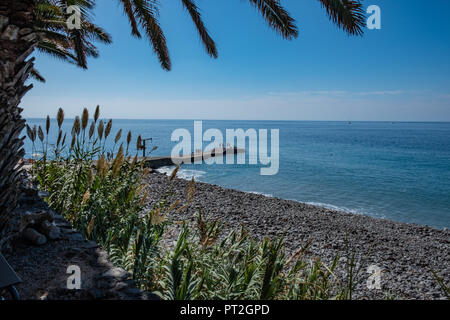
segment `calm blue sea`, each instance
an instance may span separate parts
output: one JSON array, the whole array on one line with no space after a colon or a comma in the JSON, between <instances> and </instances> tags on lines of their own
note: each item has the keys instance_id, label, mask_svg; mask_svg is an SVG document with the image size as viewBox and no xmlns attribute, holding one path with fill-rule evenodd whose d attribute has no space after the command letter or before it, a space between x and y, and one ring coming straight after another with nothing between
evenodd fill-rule
<instances>
[{"instance_id":1,"label":"calm blue sea","mask_svg":"<svg viewBox=\"0 0 450 320\"><path fill-rule=\"evenodd\" d=\"M330 208L382 218L442 228L450 228L450 123L351 122L255 121L203 121L203 130L210 128L220 129L225 137L225 129L280 129L280 172L273 176L260 176L260 165L185 165L179 174L186 179L195 176L196 180L215 184L225 187L324 206ZM176 142L171 142L172 131L178 128L186 128L193 133L193 120L113 120L113 136L119 128L141 135L145 138L152 137L154 145L159 146L153 155L169 155ZM30 125L44 125L44 119L28 119ZM64 127L69 134L73 120L66 120ZM31 156L31 145L27 140L26 145L27 154ZM163 168L159 171L170 171L172 168ZM53 130L56 123L52 122Z\"/></svg>"}]
</instances>

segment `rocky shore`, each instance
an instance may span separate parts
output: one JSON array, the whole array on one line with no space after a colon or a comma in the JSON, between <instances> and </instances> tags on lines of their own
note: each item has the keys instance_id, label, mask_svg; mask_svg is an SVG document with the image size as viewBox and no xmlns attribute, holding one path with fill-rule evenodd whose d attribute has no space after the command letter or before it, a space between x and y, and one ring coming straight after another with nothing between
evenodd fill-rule
<instances>
[{"instance_id":1,"label":"rocky shore","mask_svg":"<svg viewBox=\"0 0 450 320\"><path fill-rule=\"evenodd\" d=\"M446 299L445 294L430 270L434 270L445 283L450 283L450 232L417 225L396 222L330 210L302 203L228 189L206 183L196 182L195 198L188 208L178 213L172 213L169 219L176 221L186 220L194 223L199 207L207 218L222 220L225 231L242 226L256 239L284 235L288 255L309 243L307 259L319 258L329 263L339 254L338 277L345 277L346 256L356 253L358 265L362 266L353 298L361 299ZM44 233L45 242L32 244L27 237L17 239L13 250L4 255L23 281L18 288L23 299L119 299L148 300L157 299L155 295L137 289L129 274L111 263L107 254L95 242L85 240L81 234L73 230L69 222L48 207L40 198L36 189L26 185L22 191L17 212L23 230L29 229L43 231L36 222L36 217L42 217L59 231L54 236ZM168 195L167 203L186 199L186 191L189 181L176 178L169 184L167 175L154 172L146 178L149 186L146 208L151 209L164 195ZM78 265L82 271L82 290L67 290L68 265ZM375 266L381 269L381 289L367 289L368 266ZM172 223L165 235L165 244L171 246L177 238L180 224Z\"/></svg>"},{"instance_id":2,"label":"rocky shore","mask_svg":"<svg viewBox=\"0 0 450 320\"><path fill-rule=\"evenodd\" d=\"M292 201L228 189L205 183L197 182L195 198L188 209L174 214L169 218L175 221L185 219L195 221L194 213L201 207L206 218L221 219L226 229L243 226L256 238L271 237L284 234L288 251L294 252L310 241L308 258L318 257L327 262L331 262L336 256L340 255L340 274L345 273L346 253L347 242L350 248L349 253L356 253L362 266L360 276L360 284L356 287L355 298L383 299L387 298L404 299L443 299L447 298L430 270L434 270L445 283L450 283L450 231L433 229L429 227L372 218L367 216L340 212ZM151 208L167 191L168 175L154 172L148 176L149 192L147 207ZM189 181L175 178L172 182L168 203L186 198L186 191ZM369 275L367 268L372 265L381 269L381 289L367 289L367 281ZM169 233L169 241L176 240L177 231L175 226Z\"/></svg>"}]
</instances>

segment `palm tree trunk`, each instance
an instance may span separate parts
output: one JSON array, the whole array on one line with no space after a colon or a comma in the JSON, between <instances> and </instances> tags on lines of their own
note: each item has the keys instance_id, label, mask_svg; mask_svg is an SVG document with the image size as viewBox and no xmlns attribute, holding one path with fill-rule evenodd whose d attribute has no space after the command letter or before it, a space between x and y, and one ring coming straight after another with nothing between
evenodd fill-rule
<instances>
[{"instance_id":1,"label":"palm tree trunk","mask_svg":"<svg viewBox=\"0 0 450 320\"><path fill-rule=\"evenodd\" d=\"M18 106L22 98L33 86L24 84L28 78L33 67L34 58L28 59L38 42L39 36L34 30L36 0L1 0L0 5L0 250L5 247L14 232L14 211L16 207L22 168L18 161L24 156L23 139L19 137L25 125L25 121L21 116L22 109Z\"/></svg>"}]
</instances>

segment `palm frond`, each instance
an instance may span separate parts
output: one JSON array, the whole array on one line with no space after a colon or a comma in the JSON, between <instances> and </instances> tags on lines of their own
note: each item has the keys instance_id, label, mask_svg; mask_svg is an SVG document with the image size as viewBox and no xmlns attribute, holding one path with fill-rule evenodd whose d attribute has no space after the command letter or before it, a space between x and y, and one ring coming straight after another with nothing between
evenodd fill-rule
<instances>
[{"instance_id":1,"label":"palm frond","mask_svg":"<svg viewBox=\"0 0 450 320\"><path fill-rule=\"evenodd\" d=\"M44 40L43 40L38 43L37 49L42 52L50 55L54 57L63 61L76 64L77 60L77 57L67 50L54 44L54 43Z\"/></svg>"},{"instance_id":2,"label":"palm frond","mask_svg":"<svg viewBox=\"0 0 450 320\"><path fill-rule=\"evenodd\" d=\"M109 44L112 43L112 39L110 35L105 30L98 26L88 21L84 21L82 24L82 30L84 30L86 35L92 39L101 42L105 44Z\"/></svg>"},{"instance_id":3,"label":"palm frond","mask_svg":"<svg viewBox=\"0 0 450 320\"><path fill-rule=\"evenodd\" d=\"M350 35L362 35L365 24L365 12L362 3L358 0L319 0L324 8L325 8L330 19L339 27L346 31Z\"/></svg>"},{"instance_id":4,"label":"palm frond","mask_svg":"<svg viewBox=\"0 0 450 320\"><path fill-rule=\"evenodd\" d=\"M298 37L298 30L295 24L295 21L289 14L281 5L279 0L249 0L251 4L255 6L265 19L268 22L269 26L282 35L283 38L291 40Z\"/></svg>"},{"instance_id":5,"label":"palm frond","mask_svg":"<svg viewBox=\"0 0 450 320\"><path fill-rule=\"evenodd\" d=\"M40 82L44 83L46 82L45 78L41 75L37 69L33 68L31 71L30 76L36 80Z\"/></svg>"},{"instance_id":6,"label":"palm frond","mask_svg":"<svg viewBox=\"0 0 450 320\"><path fill-rule=\"evenodd\" d=\"M82 31L75 29L69 31L69 37L71 40L73 44L73 50L76 55L78 64L78 66L84 69L87 69L87 56L86 47L84 41Z\"/></svg>"},{"instance_id":7,"label":"palm frond","mask_svg":"<svg viewBox=\"0 0 450 320\"><path fill-rule=\"evenodd\" d=\"M215 42L214 41L209 34L201 18L201 15L196 5L193 0L182 0L182 3L190 15L197 29L201 39L204 45L206 50L211 57L216 58L218 57L218 54Z\"/></svg>"},{"instance_id":8,"label":"palm frond","mask_svg":"<svg viewBox=\"0 0 450 320\"><path fill-rule=\"evenodd\" d=\"M132 30L131 34L137 37L137 38L141 38L141 35L139 31L137 22L135 16L134 8L132 3L128 0L120 0L121 4L123 5L124 11L127 16L131 26Z\"/></svg>"},{"instance_id":9,"label":"palm frond","mask_svg":"<svg viewBox=\"0 0 450 320\"><path fill-rule=\"evenodd\" d=\"M171 62L165 36L161 28L157 19L158 12L158 8L154 5L153 1L145 0L133 0L135 11L136 16L140 24L145 31L151 43L163 69L169 71L171 68Z\"/></svg>"},{"instance_id":10,"label":"palm frond","mask_svg":"<svg viewBox=\"0 0 450 320\"><path fill-rule=\"evenodd\" d=\"M108 44L111 43L111 36L101 28L91 22L92 11L96 2L92 0L38 0L36 12L37 19L37 28L43 36L38 49L60 59L71 62L82 68L87 69L87 58L91 56L95 58L99 56L98 51L92 41L96 41ZM68 17L67 8L73 5L80 7L81 19L81 29L77 29L69 30L66 22Z\"/></svg>"},{"instance_id":11,"label":"palm frond","mask_svg":"<svg viewBox=\"0 0 450 320\"><path fill-rule=\"evenodd\" d=\"M43 37L43 41L47 41L53 43L66 49L70 49L71 45L72 45L66 34L63 33L58 31L48 30L40 28L37 28L37 30Z\"/></svg>"},{"instance_id":12,"label":"palm frond","mask_svg":"<svg viewBox=\"0 0 450 320\"><path fill-rule=\"evenodd\" d=\"M99 56L99 52L97 47L93 44L87 41L86 41L84 50L86 54L87 58L88 57L98 58Z\"/></svg>"},{"instance_id":13,"label":"palm frond","mask_svg":"<svg viewBox=\"0 0 450 320\"><path fill-rule=\"evenodd\" d=\"M36 2L36 12L38 16L49 19L49 18L62 15L62 11L60 7L59 7L53 3L48 1L49 0L41 0Z\"/></svg>"}]
</instances>

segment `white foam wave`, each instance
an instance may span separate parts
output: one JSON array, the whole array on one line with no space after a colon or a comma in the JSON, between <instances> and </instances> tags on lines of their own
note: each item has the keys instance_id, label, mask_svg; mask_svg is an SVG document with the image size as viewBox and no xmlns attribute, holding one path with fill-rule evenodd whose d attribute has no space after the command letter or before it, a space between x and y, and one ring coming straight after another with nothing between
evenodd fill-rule
<instances>
[{"instance_id":1,"label":"white foam wave","mask_svg":"<svg viewBox=\"0 0 450 320\"><path fill-rule=\"evenodd\" d=\"M341 207L330 204L317 202L304 202L307 204L315 206L321 207L332 210L355 214L362 214L360 213L362 212L351 209L345 207Z\"/></svg>"},{"instance_id":2,"label":"white foam wave","mask_svg":"<svg viewBox=\"0 0 450 320\"><path fill-rule=\"evenodd\" d=\"M193 178L198 181L201 177L205 175L206 173L205 171L189 169L183 169L181 167L177 173L177 178L180 178L186 180L191 180L193 176ZM156 169L157 172L169 175L171 175L173 171L175 168L175 166L169 166L165 167L162 167L158 169Z\"/></svg>"},{"instance_id":3,"label":"white foam wave","mask_svg":"<svg viewBox=\"0 0 450 320\"><path fill-rule=\"evenodd\" d=\"M249 193L260 195L262 195L268 197L274 197L273 194L269 194L253 191L249 191Z\"/></svg>"},{"instance_id":4,"label":"white foam wave","mask_svg":"<svg viewBox=\"0 0 450 320\"><path fill-rule=\"evenodd\" d=\"M388 218L384 215L371 213L366 211L362 209L350 209L345 207L341 207L325 203L315 202L304 202L307 204L315 206L321 207L332 210L337 211L354 214L370 216L376 218L385 219Z\"/></svg>"}]
</instances>

